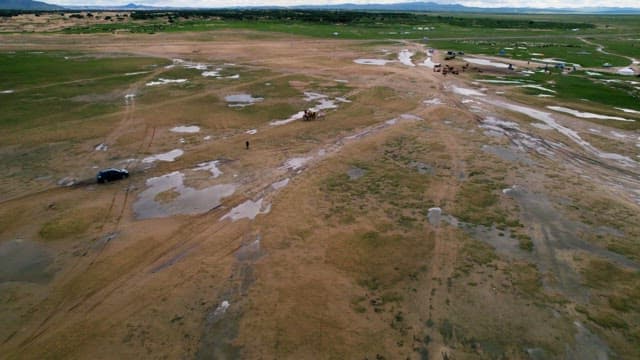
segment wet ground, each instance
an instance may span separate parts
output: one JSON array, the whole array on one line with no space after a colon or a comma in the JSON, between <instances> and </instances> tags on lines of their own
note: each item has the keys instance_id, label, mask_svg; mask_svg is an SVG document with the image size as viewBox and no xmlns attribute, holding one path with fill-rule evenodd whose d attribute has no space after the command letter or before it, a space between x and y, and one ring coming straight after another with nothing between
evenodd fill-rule
<instances>
[{"instance_id":1,"label":"wet ground","mask_svg":"<svg viewBox=\"0 0 640 360\"><path fill-rule=\"evenodd\" d=\"M14 239L0 243L0 283L7 282L22 282L45 283L51 280L54 274L54 270L52 264L54 259L52 251L48 249L40 243L22 239Z\"/></svg>"}]
</instances>

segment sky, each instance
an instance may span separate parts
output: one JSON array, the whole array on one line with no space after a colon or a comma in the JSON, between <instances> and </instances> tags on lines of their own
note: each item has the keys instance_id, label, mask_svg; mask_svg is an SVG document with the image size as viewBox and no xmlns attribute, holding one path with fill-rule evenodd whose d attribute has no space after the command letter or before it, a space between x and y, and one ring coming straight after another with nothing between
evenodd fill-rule
<instances>
[{"instance_id":1,"label":"sky","mask_svg":"<svg viewBox=\"0 0 640 360\"><path fill-rule=\"evenodd\" d=\"M240 6L266 6L317 5L344 4L343 3L373 4L407 2L412 2L412 0L119 0L41 0L49 3L61 5L106 5L110 6L134 3L139 5L185 7L217 7ZM534 1L528 0L421 0L426 2L430 1L442 4L459 4L472 7L524 7L547 8L551 7L560 8L593 7L633 7L640 8L640 0L618 0L614 1L604 0L538 0Z\"/></svg>"}]
</instances>

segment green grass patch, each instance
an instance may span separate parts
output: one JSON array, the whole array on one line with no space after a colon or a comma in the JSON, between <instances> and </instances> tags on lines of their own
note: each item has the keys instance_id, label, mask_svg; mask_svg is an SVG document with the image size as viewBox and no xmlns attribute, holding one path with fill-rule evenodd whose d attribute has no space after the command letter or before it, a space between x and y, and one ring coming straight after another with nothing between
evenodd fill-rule
<instances>
[{"instance_id":1,"label":"green grass patch","mask_svg":"<svg viewBox=\"0 0 640 360\"><path fill-rule=\"evenodd\" d=\"M591 260L588 265L582 272L585 284L586 285L592 288L603 289L611 288L616 285L622 285L634 283L640 283L640 272L636 271L625 270L608 261L602 260ZM640 288L632 290L640 296Z\"/></svg>"},{"instance_id":2,"label":"green grass patch","mask_svg":"<svg viewBox=\"0 0 640 360\"><path fill-rule=\"evenodd\" d=\"M499 205L499 194L501 190L506 187L501 178L496 178L489 176L483 172L471 172L469 179L462 184L456 196L456 203L453 209L452 213L461 220L468 223L479 225L490 226L494 224L500 228L505 228L509 225L516 225L515 221L508 218L505 211Z\"/></svg>"},{"instance_id":3,"label":"green grass patch","mask_svg":"<svg viewBox=\"0 0 640 360\"><path fill-rule=\"evenodd\" d=\"M614 107L633 108L637 107L640 100L640 92L634 89L630 84L624 83L605 83L601 81L577 75L561 76L553 76L541 74L536 74L530 77L540 83L545 83L548 81L554 81L555 83L552 88L557 91L556 97L560 99L572 100L583 99L596 103L608 105Z\"/></svg>"},{"instance_id":4,"label":"green grass patch","mask_svg":"<svg viewBox=\"0 0 640 360\"><path fill-rule=\"evenodd\" d=\"M60 136L54 134L64 132L70 125L72 130L65 139L73 138L79 133L78 129L90 127L101 128L101 124L94 124L94 117L108 114L122 109L124 93L132 83L139 80L142 75L127 75L125 74L151 70L153 65L165 64L166 60L151 58L120 56L105 56L60 52L23 52L0 53L0 72L3 78L3 85L16 92L0 96L0 106L3 110L0 114L0 124L4 131L0 138L4 144L20 143L22 145L42 141L41 135L49 134L60 140Z\"/></svg>"},{"instance_id":5,"label":"green grass patch","mask_svg":"<svg viewBox=\"0 0 640 360\"><path fill-rule=\"evenodd\" d=\"M79 209L67 212L45 223L39 231L39 235L46 240L59 240L72 238L81 235L89 230L91 226L103 218L105 210L103 208L93 207L95 208Z\"/></svg>"},{"instance_id":6,"label":"green grass patch","mask_svg":"<svg viewBox=\"0 0 640 360\"><path fill-rule=\"evenodd\" d=\"M640 58L640 44L638 44L637 36L632 36L637 39L626 38L618 36L614 38L604 38L592 39L593 41L602 45L605 47L605 51L617 54L636 58L636 59Z\"/></svg>"},{"instance_id":7,"label":"green grass patch","mask_svg":"<svg viewBox=\"0 0 640 360\"><path fill-rule=\"evenodd\" d=\"M341 269L350 273L355 277L357 283L371 291L383 291L383 297L387 298L386 302L401 301L402 297L392 291L399 283L408 279L410 275L415 273L424 263L431 251L431 243L426 238L414 235L381 234L374 232L366 232L347 236L340 237L328 252L329 262Z\"/></svg>"},{"instance_id":8,"label":"green grass patch","mask_svg":"<svg viewBox=\"0 0 640 360\"><path fill-rule=\"evenodd\" d=\"M526 263L513 263L509 268L509 272L513 286L521 292L532 298L540 297L544 292L542 288L542 281L541 276L534 264Z\"/></svg>"},{"instance_id":9,"label":"green grass patch","mask_svg":"<svg viewBox=\"0 0 640 360\"><path fill-rule=\"evenodd\" d=\"M596 77L591 77L580 71L574 72L567 75L562 75L557 71L553 71L549 74L536 73L525 79L527 83L532 81L555 92L552 103L557 104L561 99L565 106L579 110L606 115L621 116L632 119L635 117L630 114L622 114L613 107L637 109L640 102L640 90L628 82L630 77L611 75ZM628 130L634 130L640 128L640 121L629 122L591 119L583 119L589 121ZM522 88L523 92L530 95L549 94L546 92L529 88ZM524 81L520 75L515 77L506 77L506 79ZM609 83L605 80L615 80Z\"/></svg>"},{"instance_id":10,"label":"green grass patch","mask_svg":"<svg viewBox=\"0 0 640 360\"><path fill-rule=\"evenodd\" d=\"M628 327L627 323L621 318L612 312L604 311L589 311L586 315L589 320L607 329L627 329Z\"/></svg>"},{"instance_id":11,"label":"green grass patch","mask_svg":"<svg viewBox=\"0 0 640 360\"><path fill-rule=\"evenodd\" d=\"M124 76L129 73L151 70L153 65L163 66L169 63L166 59L132 56L120 54L106 55L54 51L17 51L15 52L0 52L0 74L2 74L2 86L14 90L19 90L25 87L51 85L55 83L114 76Z\"/></svg>"},{"instance_id":12,"label":"green grass patch","mask_svg":"<svg viewBox=\"0 0 640 360\"><path fill-rule=\"evenodd\" d=\"M426 36L481 36L494 37L500 34L513 36L526 35L537 32L548 35L563 35L569 33L574 28L581 28L581 34L616 32L602 24L602 19L592 17L565 15L561 16L476 14L407 12L314 11L296 10L205 10L207 11L135 12L131 15L132 21L121 22L110 24L97 24L68 28L62 31L69 33L91 33L125 31L136 33L203 31L223 29L244 29L260 31L277 32L325 38L366 39L420 39ZM632 28L633 22L629 21L624 23Z\"/></svg>"},{"instance_id":13,"label":"green grass patch","mask_svg":"<svg viewBox=\"0 0 640 360\"><path fill-rule=\"evenodd\" d=\"M474 267L479 266L486 266L498 259L494 249L489 245L479 241L468 239L464 244L461 251L460 263L456 266L456 271L465 274L469 274Z\"/></svg>"},{"instance_id":14,"label":"green grass patch","mask_svg":"<svg viewBox=\"0 0 640 360\"><path fill-rule=\"evenodd\" d=\"M609 306L613 309L619 312L629 312L634 309L634 299L628 298L630 297L615 295L611 295L608 299Z\"/></svg>"},{"instance_id":15,"label":"green grass patch","mask_svg":"<svg viewBox=\"0 0 640 360\"><path fill-rule=\"evenodd\" d=\"M516 237L518 240L519 248L525 251L531 252L534 248L534 244L530 236L526 234L517 234Z\"/></svg>"},{"instance_id":16,"label":"green grass patch","mask_svg":"<svg viewBox=\"0 0 640 360\"><path fill-rule=\"evenodd\" d=\"M398 137L388 141L382 149L383 155L377 162L359 162L355 165L368 171L358 180L350 180L346 173L336 174L326 179L323 184L323 189L329 194L337 197L327 214L328 218L340 218L350 215L356 217L367 214L374 207L377 213L391 221L394 229L412 230L420 224L424 223L427 209L434 204L427 198L426 190L431 182L429 175L420 173L412 164L423 156L428 153L422 144L413 137Z\"/></svg>"},{"instance_id":17,"label":"green grass patch","mask_svg":"<svg viewBox=\"0 0 640 360\"><path fill-rule=\"evenodd\" d=\"M591 45L574 38L555 37L551 36L547 39L510 39L506 40L484 39L454 40L429 40L429 45L442 50L450 50L463 51L470 54L480 54L504 57L506 62L510 59L527 61L534 59L554 58L571 64L575 63L587 67L599 67L606 63L616 66L628 65L629 61L625 58L620 56L607 54L597 51L597 46Z\"/></svg>"}]
</instances>

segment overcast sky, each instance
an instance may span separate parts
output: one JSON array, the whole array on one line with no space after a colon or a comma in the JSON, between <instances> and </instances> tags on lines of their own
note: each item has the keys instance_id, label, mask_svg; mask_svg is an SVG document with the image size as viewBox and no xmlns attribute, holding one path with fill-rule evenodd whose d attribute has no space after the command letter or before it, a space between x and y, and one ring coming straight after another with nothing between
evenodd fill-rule
<instances>
[{"instance_id":1,"label":"overcast sky","mask_svg":"<svg viewBox=\"0 0 640 360\"><path fill-rule=\"evenodd\" d=\"M321 5L351 3L366 4L409 2L412 0L129 0L42 0L46 2L61 5L124 5L131 2L140 5L186 7L217 7L238 6L271 5L285 6L292 5ZM614 1L602 0L538 0L534 1L528 0L423 0L446 4L459 4L476 7L533 7L537 8L560 7L566 8L571 7L640 7L640 0L618 0Z\"/></svg>"}]
</instances>

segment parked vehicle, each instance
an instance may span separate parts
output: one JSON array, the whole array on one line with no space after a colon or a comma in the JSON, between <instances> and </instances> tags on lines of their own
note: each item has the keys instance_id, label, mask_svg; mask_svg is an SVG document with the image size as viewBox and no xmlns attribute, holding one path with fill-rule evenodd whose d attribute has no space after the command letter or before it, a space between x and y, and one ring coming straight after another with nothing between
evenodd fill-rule
<instances>
[{"instance_id":1,"label":"parked vehicle","mask_svg":"<svg viewBox=\"0 0 640 360\"><path fill-rule=\"evenodd\" d=\"M108 168L98 172L96 178L98 183L104 183L123 179L129 177L129 172L125 169Z\"/></svg>"}]
</instances>

